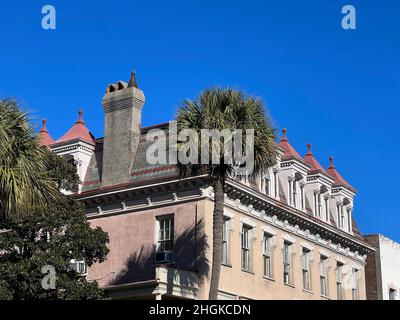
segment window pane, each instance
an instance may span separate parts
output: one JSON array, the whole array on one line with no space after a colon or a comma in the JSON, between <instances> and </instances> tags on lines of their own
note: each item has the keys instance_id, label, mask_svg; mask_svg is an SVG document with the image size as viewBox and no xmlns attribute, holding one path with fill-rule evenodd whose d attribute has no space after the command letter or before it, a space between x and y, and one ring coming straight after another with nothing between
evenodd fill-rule
<instances>
[{"instance_id":1,"label":"window pane","mask_svg":"<svg viewBox=\"0 0 400 320\"><path fill-rule=\"evenodd\" d=\"M271 262L270 257L266 256L264 258L264 275L268 277L271 277Z\"/></svg>"},{"instance_id":2,"label":"window pane","mask_svg":"<svg viewBox=\"0 0 400 320\"><path fill-rule=\"evenodd\" d=\"M171 251L173 248L173 219L171 218L161 218L158 220L159 226L158 248L158 252L162 252Z\"/></svg>"}]
</instances>

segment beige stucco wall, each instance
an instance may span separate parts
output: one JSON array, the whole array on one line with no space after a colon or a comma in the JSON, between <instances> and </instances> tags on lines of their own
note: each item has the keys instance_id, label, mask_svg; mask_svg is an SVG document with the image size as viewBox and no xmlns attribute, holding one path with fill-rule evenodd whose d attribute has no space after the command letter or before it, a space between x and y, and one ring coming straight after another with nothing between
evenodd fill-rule
<instances>
[{"instance_id":1,"label":"beige stucco wall","mask_svg":"<svg viewBox=\"0 0 400 320\"><path fill-rule=\"evenodd\" d=\"M196 220L196 203L194 202L151 209L104 216L94 217L89 220L92 227L101 227L104 231L108 233L110 241L108 246L110 250L106 262L95 264L89 269L88 276L88 280L93 280L97 279L100 286L104 287L112 285L155 279L154 253L156 241L156 219L158 216L174 214L174 230L175 249L178 253L176 255L176 266L183 269L195 268L195 238L192 230Z\"/></svg>"},{"instance_id":2,"label":"beige stucco wall","mask_svg":"<svg viewBox=\"0 0 400 320\"><path fill-rule=\"evenodd\" d=\"M329 299L335 300L337 296L336 287L336 277L335 270L337 260L345 265L342 275L343 279L342 284L344 288L344 299L352 299L352 287L351 274L352 268L358 269L359 289L359 299L365 299L365 287L364 264L361 262L307 240L271 225L230 208L226 208L224 213L232 218L231 231L229 232L230 266L223 265L221 269L220 290L225 298L248 299ZM241 270L241 229L242 221L254 224L255 238L251 241L252 261L252 273ZM294 248L292 257L293 267L293 286L283 284L283 270L282 251L284 238L293 243ZM263 276L263 229L274 235L273 240L272 263L273 279L268 279ZM302 246L312 250L313 261L310 266L311 286L311 291L303 290L301 262ZM206 234L212 239L212 214L213 202L207 199L198 204L198 214L204 217ZM319 263L320 253L328 257L328 297L322 297L320 293ZM208 279L201 288L200 299L206 299L209 286ZM212 262L212 244L210 240L207 256L208 260Z\"/></svg>"},{"instance_id":3,"label":"beige stucco wall","mask_svg":"<svg viewBox=\"0 0 400 320\"><path fill-rule=\"evenodd\" d=\"M359 261L288 231L236 209L226 206L225 215L231 219L229 235L229 244L230 266L223 265L221 269L220 286L221 298L240 299L337 299L335 270L337 259L345 265L343 275L344 299L351 299L351 271L353 267L359 270L359 299L365 299L364 264ZM154 248L156 242L155 225L157 216L170 214L174 214L175 233L174 231L176 261L173 267L185 270L198 270L200 281L197 299L207 299L208 295L212 254L212 226L213 200L206 198L201 200L166 206L105 216L91 217L90 222L93 227L99 226L109 234L110 240L109 246L110 250L107 261L90 267L88 280L98 279L99 285L103 287L155 279ZM241 271L241 223L251 224L253 228L253 238L251 242L252 273ZM293 286L283 284L283 271L282 250L284 238L293 243L292 265L293 275ZM263 276L263 231L274 235L273 240L272 261L273 279L268 279ZM300 259L303 245L311 250L313 261L311 265L311 291L303 291L301 264ZM319 264L320 253L328 257L328 297L320 297ZM195 224L201 222L204 226L194 234L189 232ZM201 250L205 251L204 258L198 256ZM200 240L205 240L208 247L204 247Z\"/></svg>"}]
</instances>

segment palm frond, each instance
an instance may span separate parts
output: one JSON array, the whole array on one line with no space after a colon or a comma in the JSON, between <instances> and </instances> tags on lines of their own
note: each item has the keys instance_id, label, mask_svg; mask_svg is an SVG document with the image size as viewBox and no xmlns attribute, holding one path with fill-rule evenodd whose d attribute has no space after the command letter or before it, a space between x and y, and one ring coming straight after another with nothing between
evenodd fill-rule
<instances>
[{"instance_id":1,"label":"palm frond","mask_svg":"<svg viewBox=\"0 0 400 320\"><path fill-rule=\"evenodd\" d=\"M56 187L53 181L47 176L45 162L45 150L40 147L34 138L32 129L29 125L29 119L27 114L21 111L18 104L15 100L7 99L0 99L0 219L5 219L16 218L28 214L36 209L46 205L47 202L55 196L56 192Z\"/></svg>"},{"instance_id":2,"label":"palm frond","mask_svg":"<svg viewBox=\"0 0 400 320\"><path fill-rule=\"evenodd\" d=\"M220 88L211 88L202 92L197 100L185 100L179 108L176 116L178 131L185 129L192 129L196 131L198 135L198 150L201 150L201 144L200 133L202 129L206 129L210 130L215 129L221 131L227 129L232 131L237 130L254 130L254 170L248 175L255 176L264 173L271 166L275 164L276 160L276 155L275 130L272 125L270 118L266 115L265 107L261 99L246 95L242 92L228 88L224 89ZM195 175L201 170L206 170L215 178L225 177L233 172L235 168L233 164L224 164L224 154L223 141L219 141L221 153L220 156L221 161L217 164L211 164L211 158L209 160L209 165L201 165L200 157L198 163L199 164L191 163L183 165L178 162L179 171L181 176ZM242 147L244 151L246 140L246 135L242 134ZM209 152L210 158L212 153L213 144L209 143ZM177 150L183 144L178 143Z\"/></svg>"}]
</instances>

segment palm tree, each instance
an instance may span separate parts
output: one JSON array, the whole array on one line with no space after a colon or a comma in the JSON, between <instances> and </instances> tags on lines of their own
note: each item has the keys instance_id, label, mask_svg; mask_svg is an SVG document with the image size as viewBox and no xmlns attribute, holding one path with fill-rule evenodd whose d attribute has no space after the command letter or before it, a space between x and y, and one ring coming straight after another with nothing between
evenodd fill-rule
<instances>
[{"instance_id":1,"label":"palm tree","mask_svg":"<svg viewBox=\"0 0 400 320\"><path fill-rule=\"evenodd\" d=\"M35 209L45 206L47 202L55 196L57 188L54 182L48 176L46 170L46 150L40 147L33 135L33 131L29 124L27 114L21 111L18 104L15 100L7 99L0 99L0 222L6 219L16 219L31 212Z\"/></svg>"},{"instance_id":2,"label":"palm tree","mask_svg":"<svg viewBox=\"0 0 400 320\"><path fill-rule=\"evenodd\" d=\"M200 138L200 129L235 130L240 129L244 132L249 129L254 129L254 170L247 174L254 178L266 172L268 168L276 162L276 145L274 141L274 129L266 114L262 100L246 95L242 92L230 89L213 88L202 92L198 100L185 100L177 111L177 123L178 131L184 129L191 129L196 131ZM214 192L213 229L213 253L209 297L210 301L217 299L222 257L222 237L225 182L230 175L234 173L237 168L234 163L226 164L224 158L223 142L221 138L220 145L219 163L215 164L211 163L212 146L207 143L210 157L208 165L192 163L184 164L178 163L180 177L193 176L205 171L209 174ZM178 150L183 146L178 141ZM199 139L199 151L200 149L201 139ZM243 136L242 146L246 137Z\"/></svg>"}]
</instances>

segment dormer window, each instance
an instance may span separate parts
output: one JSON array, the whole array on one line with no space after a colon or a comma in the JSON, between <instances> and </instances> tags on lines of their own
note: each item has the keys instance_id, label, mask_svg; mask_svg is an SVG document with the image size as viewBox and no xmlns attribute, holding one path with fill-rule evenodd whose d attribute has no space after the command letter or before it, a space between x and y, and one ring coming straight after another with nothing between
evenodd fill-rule
<instances>
[{"instance_id":1,"label":"dormer window","mask_svg":"<svg viewBox=\"0 0 400 320\"><path fill-rule=\"evenodd\" d=\"M279 170L278 168L274 168L273 170L274 176L274 197L277 198L278 196L278 174Z\"/></svg>"},{"instance_id":2,"label":"dormer window","mask_svg":"<svg viewBox=\"0 0 400 320\"><path fill-rule=\"evenodd\" d=\"M322 205L321 200L321 195L319 190L315 190L314 193L314 208L315 216L319 218L321 218L321 209Z\"/></svg>"},{"instance_id":3,"label":"dormer window","mask_svg":"<svg viewBox=\"0 0 400 320\"><path fill-rule=\"evenodd\" d=\"M71 165L76 168L77 166L77 162L72 155L64 155L63 157L65 161Z\"/></svg>"},{"instance_id":4,"label":"dormer window","mask_svg":"<svg viewBox=\"0 0 400 320\"><path fill-rule=\"evenodd\" d=\"M349 208L347 208L348 225L348 230L351 234L352 230L352 218L351 207Z\"/></svg>"},{"instance_id":5,"label":"dormer window","mask_svg":"<svg viewBox=\"0 0 400 320\"><path fill-rule=\"evenodd\" d=\"M328 221L329 221L329 195L325 195L324 197L325 205L325 220Z\"/></svg>"},{"instance_id":6,"label":"dormer window","mask_svg":"<svg viewBox=\"0 0 400 320\"><path fill-rule=\"evenodd\" d=\"M271 181L270 177L269 172L268 172L264 179L264 188L265 194L269 195L270 197L271 195Z\"/></svg>"},{"instance_id":7,"label":"dormer window","mask_svg":"<svg viewBox=\"0 0 400 320\"><path fill-rule=\"evenodd\" d=\"M304 210L305 208L304 190L304 183L300 183L300 196L301 210Z\"/></svg>"},{"instance_id":8,"label":"dormer window","mask_svg":"<svg viewBox=\"0 0 400 320\"><path fill-rule=\"evenodd\" d=\"M342 217L343 219L342 212L342 203L340 202L338 202L336 207L337 215L337 227L339 228L343 228L343 221Z\"/></svg>"},{"instance_id":9,"label":"dormer window","mask_svg":"<svg viewBox=\"0 0 400 320\"><path fill-rule=\"evenodd\" d=\"M294 176L290 177L289 178L288 182L290 203L293 207L298 208L304 209L303 199L304 199L302 183L303 177L299 172L296 172ZM300 196L299 194L300 191Z\"/></svg>"},{"instance_id":10,"label":"dormer window","mask_svg":"<svg viewBox=\"0 0 400 320\"><path fill-rule=\"evenodd\" d=\"M345 226L345 216L343 210L343 206L340 206L340 222L341 228L344 228Z\"/></svg>"},{"instance_id":11,"label":"dormer window","mask_svg":"<svg viewBox=\"0 0 400 320\"><path fill-rule=\"evenodd\" d=\"M322 211L322 207L321 194L319 191L317 194L317 207L318 217L321 218Z\"/></svg>"},{"instance_id":12,"label":"dormer window","mask_svg":"<svg viewBox=\"0 0 400 320\"><path fill-rule=\"evenodd\" d=\"M296 188L297 183L296 180L293 180L293 205L296 209L297 205L296 201L297 195L297 186Z\"/></svg>"}]
</instances>

